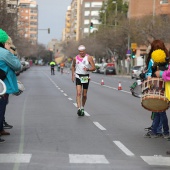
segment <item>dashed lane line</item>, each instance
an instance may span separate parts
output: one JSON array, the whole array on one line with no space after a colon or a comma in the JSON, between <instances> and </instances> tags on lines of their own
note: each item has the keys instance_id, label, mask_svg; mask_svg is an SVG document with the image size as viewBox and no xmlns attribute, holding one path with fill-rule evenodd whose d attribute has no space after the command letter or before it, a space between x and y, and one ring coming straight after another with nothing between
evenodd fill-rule
<instances>
[{"instance_id":1,"label":"dashed lane line","mask_svg":"<svg viewBox=\"0 0 170 170\"><path fill-rule=\"evenodd\" d=\"M113 141L117 146L117 147L123 151L126 155L131 156L136 156L127 148L119 141Z\"/></svg>"},{"instance_id":2,"label":"dashed lane line","mask_svg":"<svg viewBox=\"0 0 170 170\"><path fill-rule=\"evenodd\" d=\"M101 130L106 130L101 124L97 122L92 122Z\"/></svg>"}]
</instances>

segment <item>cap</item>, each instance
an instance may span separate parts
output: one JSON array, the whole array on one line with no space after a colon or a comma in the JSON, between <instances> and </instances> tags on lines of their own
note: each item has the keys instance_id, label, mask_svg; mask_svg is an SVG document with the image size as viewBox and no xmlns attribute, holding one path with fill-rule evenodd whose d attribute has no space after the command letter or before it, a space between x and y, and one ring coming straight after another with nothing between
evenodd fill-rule
<instances>
[{"instance_id":1,"label":"cap","mask_svg":"<svg viewBox=\"0 0 170 170\"><path fill-rule=\"evenodd\" d=\"M84 45L80 45L78 48L79 51L82 51L86 49Z\"/></svg>"},{"instance_id":2,"label":"cap","mask_svg":"<svg viewBox=\"0 0 170 170\"><path fill-rule=\"evenodd\" d=\"M4 30L0 29L0 43L5 43L8 39L8 35L7 34Z\"/></svg>"}]
</instances>

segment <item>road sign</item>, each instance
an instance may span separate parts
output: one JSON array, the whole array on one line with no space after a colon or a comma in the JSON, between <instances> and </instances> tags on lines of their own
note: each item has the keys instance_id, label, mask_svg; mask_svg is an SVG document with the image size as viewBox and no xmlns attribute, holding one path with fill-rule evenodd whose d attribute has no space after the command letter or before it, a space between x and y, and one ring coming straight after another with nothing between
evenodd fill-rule
<instances>
[{"instance_id":1,"label":"road sign","mask_svg":"<svg viewBox=\"0 0 170 170\"><path fill-rule=\"evenodd\" d=\"M137 43L131 43L131 49L136 49L137 47Z\"/></svg>"}]
</instances>

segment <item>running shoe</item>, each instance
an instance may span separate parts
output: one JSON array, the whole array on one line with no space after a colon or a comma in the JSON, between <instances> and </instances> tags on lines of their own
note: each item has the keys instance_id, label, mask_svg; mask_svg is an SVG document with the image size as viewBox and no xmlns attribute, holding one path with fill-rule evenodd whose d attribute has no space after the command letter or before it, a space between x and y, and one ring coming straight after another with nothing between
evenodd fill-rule
<instances>
[{"instance_id":1,"label":"running shoe","mask_svg":"<svg viewBox=\"0 0 170 170\"><path fill-rule=\"evenodd\" d=\"M159 136L155 134L154 134L151 132L147 132L144 136L144 138L158 138Z\"/></svg>"},{"instance_id":2,"label":"running shoe","mask_svg":"<svg viewBox=\"0 0 170 170\"><path fill-rule=\"evenodd\" d=\"M0 138L0 143L4 143L6 141L4 139Z\"/></svg>"},{"instance_id":3,"label":"running shoe","mask_svg":"<svg viewBox=\"0 0 170 170\"><path fill-rule=\"evenodd\" d=\"M9 129L13 128L13 126L8 124L7 122L3 122L3 128L5 129Z\"/></svg>"},{"instance_id":4,"label":"running shoe","mask_svg":"<svg viewBox=\"0 0 170 170\"><path fill-rule=\"evenodd\" d=\"M167 138L165 139L168 141L170 141L170 136Z\"/></svg>"},{"instance_id":5,"label":"running shoe","mask_svg":"<svg viewBox=\"0 0 170 170\"><path fill-rule=\"evenodd\" d=\"M166 139L170 138L169 134L167 134L162 136Z\"/></svg>"},{"instance_id":6,"label":"running shoe","mask_svg":"<svg viewBox=\"0 0 170 170\"><path fill-rule=\"evenodd\" d=\"M84 109L81 109L81 116L84 116Z\"/></svg>"},{"instance_id":7,"label":"running shoe","mask_svg":"<svg viewBox=\"0 0 170 170\"><path fill-rule=\"evenodd\" d=\"M81 110L79 108L77 112L78 116L81 116Z\"/></svg>"},{"instance_id":8,"label":"running shoe","mask_svg":"<svg viewBox=\"0 0 170 170\"><path fill-rule=\"evenodd\" d=\"M149 127L145 128L145 131L151 131L152 129L152 127Z\"/></svg>"}]
</instances>

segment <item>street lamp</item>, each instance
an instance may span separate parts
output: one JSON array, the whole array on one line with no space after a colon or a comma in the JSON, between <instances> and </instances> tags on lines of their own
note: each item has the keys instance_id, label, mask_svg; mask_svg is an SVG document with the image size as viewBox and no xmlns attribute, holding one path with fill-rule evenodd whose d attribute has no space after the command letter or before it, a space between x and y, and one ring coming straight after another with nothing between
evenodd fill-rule
<instances>
[{"instance_id":1,"label":"street lamp","mask_svg":"<svg viewBox=\"0 0 170 170\"><path fill-rule=\"evenodd\" d=\"M116 1L112 1L112 4L113 2L116 6L115 13L116 18L115 21L115 28L117 25L117 2Z\"/></svg>"}]
</instances>

